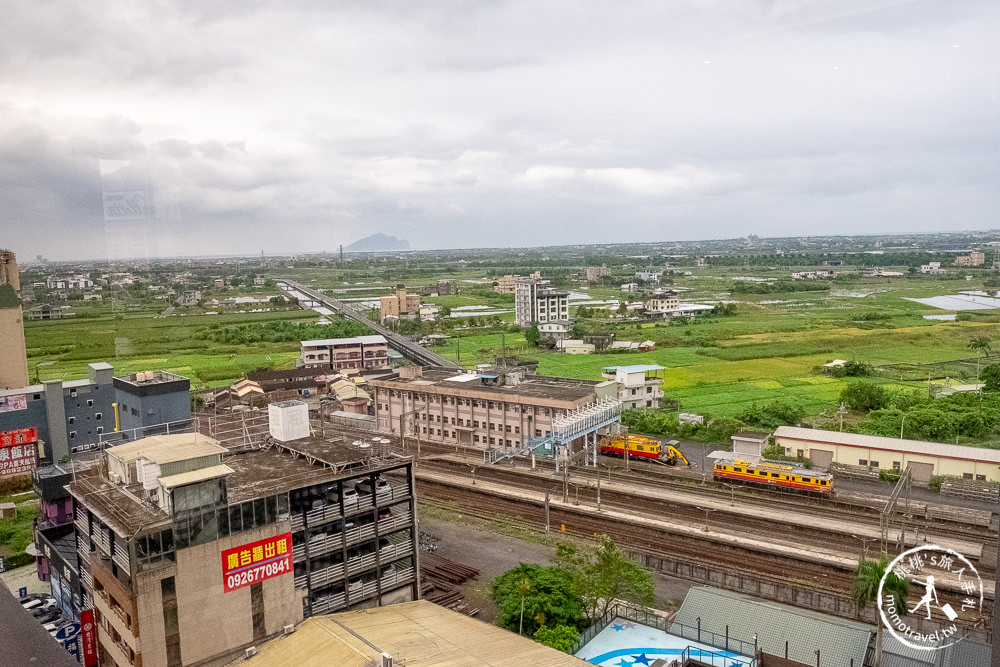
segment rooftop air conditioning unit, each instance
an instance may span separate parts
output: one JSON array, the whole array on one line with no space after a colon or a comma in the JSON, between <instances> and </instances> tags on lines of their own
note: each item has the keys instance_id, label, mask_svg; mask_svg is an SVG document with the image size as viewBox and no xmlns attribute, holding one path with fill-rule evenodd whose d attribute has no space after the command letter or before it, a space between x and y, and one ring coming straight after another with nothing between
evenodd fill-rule
<instances>
[{"instance_id":1,"label":"rooftop air conditioning unit","mask_svg":"<svg viewBox=\"0 0 1000 667\"><path fill-rule=\"evenodd\" d=\"M117 484L121 484L121 477L119 473L115 472L109 472L109 478L112 483Z\"/></svg>"},{"instance_id":2,"label":"rooftop air conditioning unit","mask_svg":"<svg viewBox=\"0 0 1000 667\"><path fill-rule=\"evenodd\" d=\"M253 657L257 654L257 650L256 646L251 646L245 649L245 659L249 659Z\"/></svg>"},{"instance_id":3,"label":"rooftop air conditioning unit","mask_svg":"<svg viewBox=\"0 0 1000 667\"><path fill-rule=\"evenodd\" d=\"M283 631L284 635L289 635L295 632L295 626L292 624L288 624L283 626Z\"/></svg>"}]
</instances>

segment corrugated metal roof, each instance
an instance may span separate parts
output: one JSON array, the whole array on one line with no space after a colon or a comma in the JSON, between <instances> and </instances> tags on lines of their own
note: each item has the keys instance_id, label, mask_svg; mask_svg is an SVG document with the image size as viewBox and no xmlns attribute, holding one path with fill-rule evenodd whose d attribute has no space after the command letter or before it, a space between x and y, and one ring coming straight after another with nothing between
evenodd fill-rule
<instances>
[{"instance_id":1,"label":"corrugated metal roof","mask_svg":"<svg viewBox=\"0 0 1000 667\"><path fill-rule=\"evenodd\" d=\"M755 633L761 649L773 655L783 656L788 641L788 658L807 664L815 664L818 649L824 665L849 665L852 658L855 665L862 665L874 628L865 624L779 604L741 594L708 587L693 587L689 591L674 621L688 627L696 627L699 621L703 632L714 632L724 636L727 625L729 637L752 643Z\"/></svg>"},{"instance_id":2,"label":"corrugated metal roof","mask_svg":"<svg viewBox=\"0 0 1000 667\"><path fill-rule=\"evenodd\" d=\"M905 439L890 438L886 437L788 426L780 426L775 432L776 439L781 437L812 442L851 446L964 460L972 460L1000 464L1000 450Z\"/></svg>"},{"instance_id":3,"label":"corrugated metal roof","mask_svg":"<svg viewBox=\"0 0 1000 667\"><path fill-rule=\"evenodd\" d=\"M302 346L311 347L323 345L350 344L351 343L374 344L387 343L388 342L384 336L378 335L366 335L356 337L327 339L323 339L304 341L300 342Z\"/></svg>"},{"instance_id":4,"label":"corrugated metal roof","mask_svg":"<svg viewBox=\"0 0 1000 667\"><path fill-rule=\"evenodd\" d=\"M131 462L142 456L160 464L215 454L226 454L228 450L218 445L217 441L207 436L197 433L185 433L183 434L159 435L147 437L142 439L108 448L106 452L126 462Z\"/></svg>"},{"instance_id":5,"label":"corrugated metal roof","mask_svg":"<svg viewBox=\"0 0 1000 667\"><path fill-rule=\"evenodd\" d=\"M223 464L217 465L186 472L175 475L160 478L159 483L166 488L171 488L199 482L227 475L234 473L233 469L228 466Z\"/></svg>"}]
</instances>

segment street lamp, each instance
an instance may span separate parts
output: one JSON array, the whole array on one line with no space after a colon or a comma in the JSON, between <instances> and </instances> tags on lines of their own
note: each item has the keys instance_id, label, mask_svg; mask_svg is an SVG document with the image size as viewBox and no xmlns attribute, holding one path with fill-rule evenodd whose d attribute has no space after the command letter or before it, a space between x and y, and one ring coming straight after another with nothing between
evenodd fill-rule
<instances>
[{"instance_id":1,"label":"street lamp","mask_svg":"<svg viewBox=\"0 0 1000 667\"><path fill-rule=\"evenodd\" d=\"M717 511L713 508L707 508L696 506L696 510L697 509L706 513L706 517L705 532L710 532L709 525L708 520L709 522L709 514L712 512Z\"/></svg>"},{"instance_id":2,"label":"street lamp","mask_svg":"<svg viewBox=\"0 0 1000 667\"><path fill-rule=\"evenodd\" d=\"M735 506L735 489L737 488L735 484L723 483L723 487L724 486L728 487L731 491L731 506Z\"/></svg>"},{"instance_id":3,"label":"street lamp","mask_svg":"<svg viewBox=\"0 0 1000 667\"><path fill-rule=\"evenodd\" d=\"M863 548L863 554L865 558L867 558L868 552L867 543L870 541L876 541L876 538L860 536L853 534L851 536L856 539L862 542Z\"/></svg>"},{"instance_id":4,"label":"street lamp","mask_svg":"<svg viewBox=\"0 0 1000 667\"><path fill-rule=\"evenodd\" d=\"M903 431L905 423L905 419L906 415L904 414L902 417L901 423L900 434L900 439L903 439Z\"/></svg>"}]
</instances>

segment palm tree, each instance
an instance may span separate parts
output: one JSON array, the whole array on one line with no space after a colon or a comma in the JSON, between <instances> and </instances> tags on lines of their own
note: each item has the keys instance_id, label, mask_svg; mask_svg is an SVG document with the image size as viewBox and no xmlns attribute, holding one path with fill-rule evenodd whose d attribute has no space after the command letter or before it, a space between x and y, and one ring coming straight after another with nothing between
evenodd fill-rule
<instances>
[{"instance_id":1,"label":"palm tree","mask_svg":"<svg viewBox=\"0 0 1000 667\"><path fill-rule=\"evenodd\" d=\"M896 606L901 616L907 612L905 601L908 595L909 583L907 579L899 577L894 571L886 571L890 562L888 556L883 554L876 560L871 560L864 554L860 557L858 566L854 573L854 580L851 592L851 598L859 610L866 607L873 602L877 603L880 584L884 576L883 595L891 595L905 603ZM876 619L876 647L874 667L881 667L882 661L882 623L880 616Z\"/></svg>"},{"instance_id":2,"label":"palm tree","mask_svg":"<svg viewBox=\"0 0 1000 667\"><path fill-rule=\"evenodd\" d=\"M969 349L977 353L977 373L976 377L977 383L979 379L980 363L983 356L988 356L991 352L991 339L986 336L980 336L970 341L968 345Z\"/></svg>"}]
</instances>

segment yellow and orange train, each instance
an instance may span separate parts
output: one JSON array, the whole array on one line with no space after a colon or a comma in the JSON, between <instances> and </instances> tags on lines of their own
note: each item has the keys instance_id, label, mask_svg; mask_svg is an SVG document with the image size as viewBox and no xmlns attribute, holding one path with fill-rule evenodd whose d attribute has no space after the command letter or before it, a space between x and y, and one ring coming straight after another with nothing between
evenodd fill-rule
<instances>
[{"instance_id":1,"label":"yellow and orange train","mask_svg":"<svg viewBox=\"0 0 1000 667\"><path fill-rule=\"evenodd\" d=\"M737 458L717 459L714 465L713 477L717 479L732 479L757 484L809 491L824 494L833 494L833 478L830 474L811 470L799 465L782 462L763 460L755 462Z\"/></svg>"}]
</instances>

